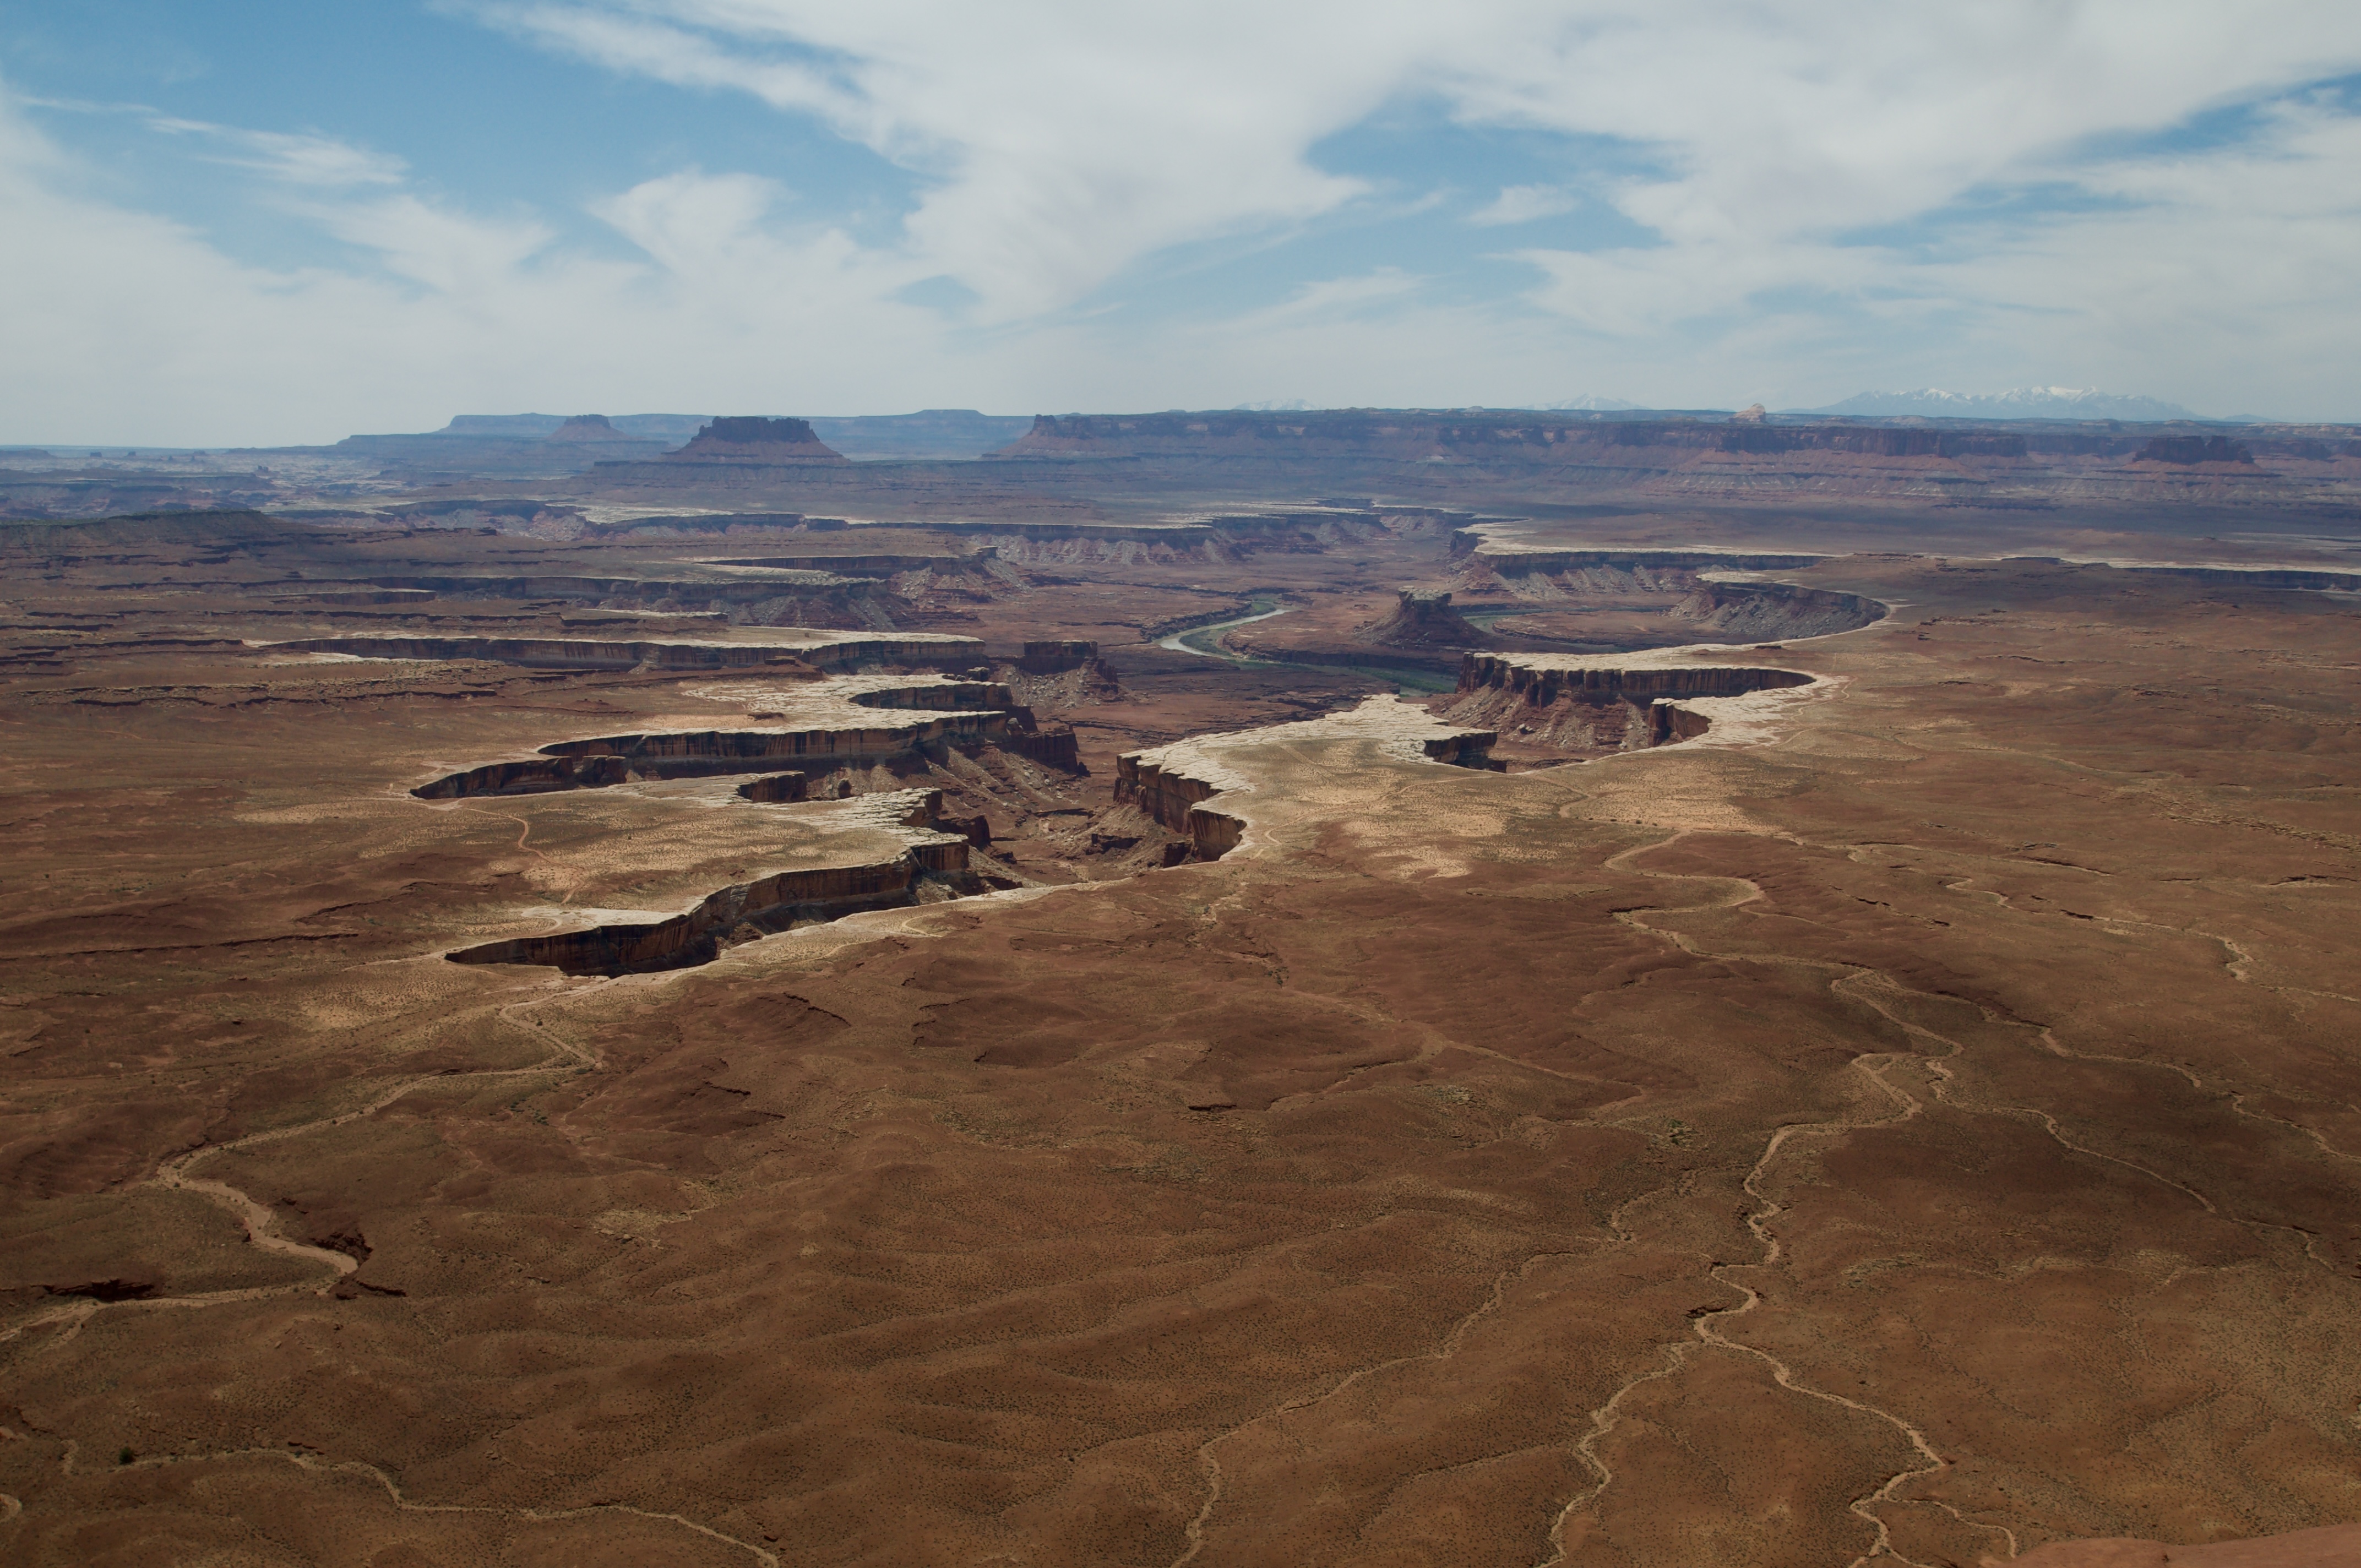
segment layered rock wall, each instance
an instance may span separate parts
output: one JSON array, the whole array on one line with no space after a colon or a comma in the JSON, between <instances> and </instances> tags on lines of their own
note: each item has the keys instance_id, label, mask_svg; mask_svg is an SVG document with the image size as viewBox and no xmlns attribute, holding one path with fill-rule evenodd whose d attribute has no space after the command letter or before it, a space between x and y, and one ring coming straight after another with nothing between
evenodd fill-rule
<instances>
[{"instance_id":1,"label":"layered rock wall","mask_svg":"<svg viewBox=\"0 0 2361 1568\"><path fill-rule=\"evenodd\" d=\"M411 791L417 798L431 799L540 793L583 788L603 787L626 782L629 766L623 758L601 756L598 757L542 757L498 762L461 771Z\"/></svg>"},{"instance_id":2,"label":"layered rock wall","mask_svg":"<svg viewBox=\"0 0 2361 1568\"><path fill-rule=\"evenodd\" d=\"M1797 671L1746 666L1617 666L1536 663L1532 657L1469 652L1462 660L1458 690L1464 694L1488 687L1518 696L1533 707L1546 707L1563 696L1576 700L1651 702L1654 700L1739 696L1754 691L1810 685L1815 677Z\"/></svg>"},{"instance_id":3,"label":"layered rock wall","mask_svg":"<svg viewBox=\"0 0 2361 1568\"><path fill-rule=\"evenodd\" d=\"M1561 656L1470 653L1463 663L1457 697L1444 716L1452 721L1490 723L1518 745L1579 754L1646 749L1697 738L1710 729L1710 719L1686 703L1815 685L1815 678L1797 671L1746 666L1641 665L1624 666L1563 662Z\"/></svg>"},{"instance_id":4,"label":"layered rock wall","mask_svg":"<svg viewBox=\"0 0 2361 1568\"><path fill-rule=\"evenodd\" d=\"M447 953L450 961L470 963L553 964L569 973L619 974L682 968L711 960L723 947L805 924L915 902L923 884L933 883L941 896L984 891L969 869L969 837L938 830L941 791L915 790L871 798L862 810L872 823L912 830L911 842L892 858L861 864L785 871L718 890L681 915L660 920L609 923L584 930L484 944Z\"/></svg>"},{"instance_id":5,"label":"layered rock wall","mask_svg":"<svg viewBox=\"0 0 2361 1568\"><path fill-rule=\"evenodd\" d=\"M1885 605L1862 596L1782 584L1702 584L1666 612L1671 618L1708 625L1736 639L1772 640L1827 635L1857 630L1873 624L1886 613Z\"/></svg>"},{"instance_id":6,"label":"layered rock wall","mask_svg":"<svg viewBox=\"0 0 2361 1568\"><path fill-rule=\"evenodd\" d=\"M807 919L835 919L844 915L909 903L922 875L966 870L968 841L946 836L941 841L912 847L895 860L877 864L791 871L719 890L685 915L656 922L612 924L583 931L491 943L448 953L454 962L555 965L568 973L616 974L666 970L708 961L719 951L722 938L747 927L749 936L763 935Z\"/></svg>"},{"instance_id":7,"label":"layered rock wall","mask_svg":"<svg viewBox=\"0 0 2361 1568\"><path fill-rule=\"evenodd\" d=\"M713 730L625 734L553 743L539 750L547 757L620 759L636 777L670 778L772 771L780 761L794 760L827 766L872 764L897 758L931 744L994 742L1005 746L1013 739L1006 711L950 713L908 725L857 729L829 728L748 730Z\"/></svg>"},{"instance_id":8,"label":"layered rock wall","mask_svg":"<svg viewBox=\"0 0 2361 1568\"><path fill-rule=\"evenodd\" d=\"M1119 755L1115 796L1119 804L1132 804L1167 830L1191 839L1200 859L1214 860L1239 842L1246 826L1239 818L1202 806L1224 787L1214 782L1182 772L1168 771L1163 762L1149 752Z\"/></svg>"}]
</instances>

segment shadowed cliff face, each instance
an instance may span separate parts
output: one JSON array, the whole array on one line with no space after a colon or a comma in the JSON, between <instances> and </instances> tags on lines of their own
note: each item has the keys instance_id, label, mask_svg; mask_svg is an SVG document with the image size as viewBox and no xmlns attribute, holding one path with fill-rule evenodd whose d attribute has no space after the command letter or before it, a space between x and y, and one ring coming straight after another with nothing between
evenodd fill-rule
<instances>
[{"instance_id":1,"label":"shadowed cliff face","mask_svg":"<svg viewBox=\"0 0 2361 1568\"><path fill-rule=\"evenodd\" d=\"M785 871L720 889L680 915L663 920L611 923L550 936L516 938L455 950L445 956L457 963L548 965L575 975L654 972L709 962L728 946L857 913L984 892L991 884L970 871L967 837L939 832L941 791L914 791L868 797L860 806L874 820L917 830L903 851L881 861Z\"/></svg>"},{"instance_id":2,"label":"shadowed cliff face","mask_svg":"<svg viewBox=\"0 0 2361 1568\"><path fill-rule=\"evenodd\" d=\"M1495 751L1509 767L1543 765L1674 744L1709 733L1712 719L1689 702L1811 685L1814 677L1793 670L1688 663L1671 665L1624 666L1555 659L1549 655L1470 653L1463 659L1457 693L1434 701L1440 716L1452 722L1486 725L1499 732Z\"/></svg>"}]
</instances>

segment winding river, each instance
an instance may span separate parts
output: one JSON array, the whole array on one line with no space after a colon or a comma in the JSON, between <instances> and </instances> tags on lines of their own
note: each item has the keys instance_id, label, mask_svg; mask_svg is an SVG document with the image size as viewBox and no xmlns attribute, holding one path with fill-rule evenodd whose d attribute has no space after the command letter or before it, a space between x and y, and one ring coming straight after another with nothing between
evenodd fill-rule
<instances>
[{"instance_id":1,"label":"winding river","mask_svg":"<svg viewBox=\"0 0 2361 1568\"><path fill-rule=\"evenodd\" d=\"M1288 612L1290 607L1282 605L1202 626L1185 628L1159 641L1157 645L1171 651L1239 663L1252 663L1219 650L1217 641L1220 635L1230 628L1273 618ZM1268 602L1257 599L1257 604Z\"/></svg>"}]
</instances>

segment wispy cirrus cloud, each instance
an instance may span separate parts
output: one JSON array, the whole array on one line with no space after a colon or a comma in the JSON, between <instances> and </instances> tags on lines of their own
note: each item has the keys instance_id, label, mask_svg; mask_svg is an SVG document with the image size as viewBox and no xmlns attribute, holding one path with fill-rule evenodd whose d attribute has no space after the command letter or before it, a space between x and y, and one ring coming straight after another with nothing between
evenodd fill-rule
<instances>
[{"instance_id":1,"label":"wispy cirrus cloud","mask_svg":"<svg viewBox=\"0 0 2361 1568\"><path fill-rule=\"evenodd\" d=\"M1576 211L1583 204L1580 192L1563 187L1539 184L1504 186L1491 203L1467 215L1466 222L1484 226L1520 225Z\"/></svg>"},{"instance_id":2,"label":"wispy cirrus cloud","mask_svg":"<svg viewBox=\"0 0 2361 1568\"><path fill-rule=\"evenodd\" d=\"M400 184L410 168L404 159L326 135L258 130L151 114L147 122L153 130L168 136L188 137L203 143L208 150L199 155L212 161L248 170L291 185L318 190Z\"/></svg>"}]
</instances>

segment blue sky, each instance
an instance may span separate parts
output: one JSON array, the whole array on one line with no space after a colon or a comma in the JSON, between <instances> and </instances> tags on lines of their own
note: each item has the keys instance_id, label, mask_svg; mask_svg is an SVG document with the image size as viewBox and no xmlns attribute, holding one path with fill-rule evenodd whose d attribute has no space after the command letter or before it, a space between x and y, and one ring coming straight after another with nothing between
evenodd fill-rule
<instances>
[{"instance_id":1,"label":"blue sky","mask_svg":"<svg viewBox=\"0 0 2361 1568\"><path fill-rule=\"evenodd\" d=\"M1807 7L1700 0L1474 4L961 5L938 0L386 0L374 4L0 0L0 440L210 444L432 427L456 411L873 412L953 405L1008 413L1243 403L1533 406L1598 395L1662 406L1812 406L1872 388L2098 385L2224 413L2360 419L2361 7L2004 0L1961 11L1830 0Z\"/></svg>"}]
</instances>

